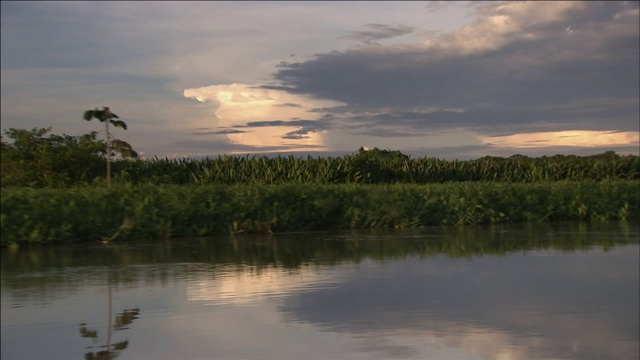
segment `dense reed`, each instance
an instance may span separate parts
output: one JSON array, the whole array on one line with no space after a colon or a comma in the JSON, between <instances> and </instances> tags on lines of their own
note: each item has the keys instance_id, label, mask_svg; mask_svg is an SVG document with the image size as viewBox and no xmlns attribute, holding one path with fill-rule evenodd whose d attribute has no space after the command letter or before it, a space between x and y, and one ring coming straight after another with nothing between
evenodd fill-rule
<instances>
[{"instance_id":1,"label":"dense reed","mask_svg":"<svg viewBox=\"0 0 640 360\"><path fill-rule=\"evenodd\" d=\"M1 245L33 243L67 243L106 240L151 239L172 236L197 236L245 232L295 231L352 228L403 227L434 225L516 222L535 222L553 220L616 220L637 219L639 215L640 181L612 181L528 183L470 182L422 185L410 184L359 185L353 184L326 185L310 184L178 186L172 185L116 185L110 190L92 186L63 189L1 188Z\"/></svg>"},{"instance_id":2,"label":"dense reed","mask_svg":"<svg viewBox=\"0 0 640 360\"><path fill-rule=\"evenodd\" d=\"M424 157L415 159L396 151L374 149L369 151L361 150L357 153L339 157L313 157L221 156L216 158L194 159L122 159L114 162L112 168L115 182L137 184L172 184L176 185L195 184L201 185L220 184L273 184L296 183L323 184L424 184L467 181L524 182L586 181L640 180L640 156L621 156L611 152L582 157L561 155L534 158L518 155L507 158L487 157L471 160L447 160ZM105 178L103 159L96 155L87 157L89 152L82 149L71 151L69 145L59 145L63 150L26 155L3 142L1 187L67 187L103 183Z\"/></svg>"},{"instance_id":3,"label":"dense reed","mask_svg":"<svg viewBox=\"0 0 640 360\"><path fill-rule=\"evenodd\" d=\"M523 156L515 156L508 158L488 157L472 160L458 160L450 161L427 157L414 159L391 152L386 153L361 152L350 156L317 158L277 157L238 157L228 156L198 160L186 159L154 159L143 161L122 161L117 164L116 170L120 180L133 183L196 184L265 184L298 183L328 184L341 183L372 184L402 183L413 184L439 183L458 181L532 182L579 181L640 180L640 156L619 156L612 152L583 157L558 155L551 157L532 158Z\"/></svg>"}]
</instances>

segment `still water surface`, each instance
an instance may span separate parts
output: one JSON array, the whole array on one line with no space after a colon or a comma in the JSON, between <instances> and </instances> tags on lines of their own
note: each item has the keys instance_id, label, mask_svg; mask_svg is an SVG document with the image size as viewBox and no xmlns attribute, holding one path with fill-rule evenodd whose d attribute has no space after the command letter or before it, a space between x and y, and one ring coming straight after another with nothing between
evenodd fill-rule
<instances>
[{"instance_id":1,"label":"still water surface","mask_svg":"<svg viewBox=\"0 0 640 360\"><path fill-rule=\"evenodd\" d=\"M286 234L268 236L182 239L152 244L115 244L104 246L3 250L1 256L1 360L22 359L394 359L638 359L640 355L639 286L640 282L639 226L625 223L565 223L482 227L443 227L392 231ZM104 355L108 343L111 353Z\"/></svg>"}]
</instances>

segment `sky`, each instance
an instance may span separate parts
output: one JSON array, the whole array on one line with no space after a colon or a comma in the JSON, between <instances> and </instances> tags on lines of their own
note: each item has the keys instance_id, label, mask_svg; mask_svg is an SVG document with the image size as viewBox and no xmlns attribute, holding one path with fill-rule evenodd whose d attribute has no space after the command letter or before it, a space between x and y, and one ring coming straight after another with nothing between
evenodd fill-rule
<instances>
[{"instance_id":1,"label":"sky","mask_svg":"<svg viewBox=\"0 0 640 360\"><path fill-rule=\"evenodd\" d=\"M316 156L354 153L359 147L398 150L416 157L463 159L520 154L534 156L562 154L589 155L609 151L636 155L640 153L640 2L584 2L415 2L250 2L27 2L1 1L0 128L52 127L52 133L75 135L102 130L101 124L82 120L83 111L107 106L128 124L128 130L114 129L112 135L128 142L145 157L193 158L231 154L308 154Z\"/></svg>"}]
</instances>

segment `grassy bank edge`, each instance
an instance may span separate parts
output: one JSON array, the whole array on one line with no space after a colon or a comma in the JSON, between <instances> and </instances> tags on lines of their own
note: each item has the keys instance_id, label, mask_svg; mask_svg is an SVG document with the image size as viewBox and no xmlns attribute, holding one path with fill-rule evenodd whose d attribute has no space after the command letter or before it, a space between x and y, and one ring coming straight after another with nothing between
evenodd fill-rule
<instances>
[{"instance_id":1,"label":"grassy bank edge","mask_svg":"<svg viewBox=\"0 0 640 360\"><path fill-rule=\"evenodd\" d=\"M525 183L470 182L421 185L404 184L384 185L360 185L350 184L328 185L299 184L261 185L162 185L116 186L109 190L90 186L61 189L1 188L1 242L3 247L24 244L73 243L97 241L125 241L129 239L150 239L189 236L201 236L245 232L309 231L330 229L422 226L569 220L631 220L639 218L640 181L614 181L598 182L585 181L581 182Z\"/></svg>"}]
</instances>

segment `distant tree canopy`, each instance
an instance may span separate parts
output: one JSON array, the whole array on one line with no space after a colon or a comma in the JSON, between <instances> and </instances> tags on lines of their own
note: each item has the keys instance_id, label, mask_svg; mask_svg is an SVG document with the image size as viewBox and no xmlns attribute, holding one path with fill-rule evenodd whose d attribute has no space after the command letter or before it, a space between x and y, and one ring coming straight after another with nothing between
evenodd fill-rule
<instances>
[{"instance_id":1,"label":"distant tree canopy","mask_svg":"<svg viewBox=\"0 0 640 360\"><path fill-rule=\"evenodd\" d=\"M381 150L376 147L367 151L364 147L360 147L357 154L354 155L356 168L363 176L364 183L378 182L389 183L398 182L397 169L402 166L401 164L409 161L409 156L397 150L393 151L389 150Z\"/></svg>"},{"instance_id":2,"label":"distant tree canopy","mask_svg":"<svg viewBox=\"0 0 640 360\"><path fill-rule=\"evenodd\" d=\"M374 160L401 160L399 161L409 160L409 156L397 150L392 151L390 150L381 150L376 147L372 149L368 150L363 147L360 147L357 156L363 158Z\"/></svg>"},{"instance_id":3,"label":"distant tree canopy","mask_svg":"<svg viewBox=\"0 0 640 360\"><path fill-rule=\"evenodd\" d=\"M3 186L46 186L57 187L75 183L91 182L94 178L105 175L104 158L106 151L105 141L97 139L97 131L78 136L50 134L52 127L47 128L19 129L12 128L4 131L5 136L14 141L8 142L1 136L1 164L0 181ZM130 145L120 140L113 140L114 151L122 158L138 157Z\"/></svg>"}]
</instances>

